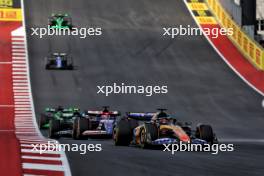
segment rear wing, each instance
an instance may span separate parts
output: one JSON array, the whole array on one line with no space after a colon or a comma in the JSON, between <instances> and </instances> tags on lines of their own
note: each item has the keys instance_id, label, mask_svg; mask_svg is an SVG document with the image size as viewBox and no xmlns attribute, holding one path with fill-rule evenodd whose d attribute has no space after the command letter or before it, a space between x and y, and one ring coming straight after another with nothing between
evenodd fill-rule
<instances>
[{"instance_id":1,"label":"rear wing","mask_svg":"<svg viewBox=\"0 0 264 176\"><path fill-rule=\"evenodd\" d=\"M52 12L51 17L69 17L69 14L65 13L56 13L58 14L53 13Z\"/></svg>"},{"instance_id":2,"label":"rear wing","mask_svg":"<svg viewBox=\"0 0 264 176\"><path fill-rule=\"evenodd\" d=\"M59 110L63 112L71 111L80 112L80 109L75 107L70 107L68 108L63 108ZM44 109L46 110L44 111L49 112L57 112L58 111L58 107L54 108L49 107Z\"/></svg>"},{"instance_id":3,"label":"rear wing","mask_svg":"<svg viewBox=\"0 0 264 176\"><path fill-rule=\"evenodd\" d=\"M52 55L54 57L58 57L59 56L63 58L67 57L68 56L67 53L52 53L50 54L52 58Z\"/></svg>"},{"instance_id":4,"label":"rear wing","mask_svg":"<svg viewBox=\"0 0 264 176\"><path fill-rule=\"evenodd\" d=\"M63 107L62 112L80 112L80 109L79 108L75 108L71 107L72 108L64 108Z\"/></svg>"},{"instance_id":5,"label":"rear wing","mask_svg":"<svg viewBox=\"0 0 264 176\"><path fill-rule=\"evenodd\" d=\"M64 56L68 54L65 53L51 53L55 56Z\"/></svg>"},{"instance_id":6,"label":"rear wing","mask_svg":"<svg viewBox=\"0 0 264 176\"><path fill-rule=\"evenodd\" d=\"M150 121L156 113L149 112L147 113L140 113L130 112L125 113L127 114L127 117L132 119L144 121Z\"/></svg>"},{"instance_id":7,"label":"rear wing","mask_svg":"<svg viewBox=\"0 0 264 176\"><path fill-rule=\"evenodd\" d=\"M44 58L47 63L47 61L56 60L57 57L60 57L62 61L63 59L64 61L66 60L71 63L73 63L73 59L71 55L66 53L49 53L48 56L47 56Z\"/></svg>"},{"instance_id":8,"label":"rear wing","mask_svg":"<svg viewBox=\"0 0 264 176\"><path fill-rule=\"evenodd\" d=\"M45 108L45 112L56 112L56 108Z\"/></svg>"},{"instance_id":9,"label":"rear wing","mask_svg":"<svg viewBox=\"0 0 264 176\"><path fill-rule=\"evenodd\" d=\"M108 115L113 117L120 116L121 113L118 111L111 111L107 112L101 111L91 111L89 109L86 113L87 115L94 116Z\"/></svg>"}]
</instances>

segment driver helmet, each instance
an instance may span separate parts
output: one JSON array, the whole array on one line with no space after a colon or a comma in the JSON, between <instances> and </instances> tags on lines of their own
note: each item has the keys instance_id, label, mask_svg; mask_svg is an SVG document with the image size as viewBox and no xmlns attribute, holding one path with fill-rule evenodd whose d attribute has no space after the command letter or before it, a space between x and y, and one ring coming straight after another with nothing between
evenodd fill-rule
<instances>
[{"instance_id":1,"label":"driver helmet","mask_svg":"<svg viewBox=\"0 0 264 176\"><path fill-rule=\"evenodd\" d=\"M161 124L168 124L170 121L168 114L164 112L159 112L158 114L157 112L157 117L156 117L158 122Z\"/></svg>"},{"instance_id":2,"label":"driver helmet","mask_svg":"<svg viewBox=\"0 0 264 176\"><path fill-rule=\"evenodd\" d=\"M110 115L107 113L105 113L101 115L101 118L106 119L110 118Z\"/></svg>"},{"instance_id":3,"label":"driver helmet","mask_svg":"<svg viewBox=\"0 0 264 176\"><path fill-rule=\"evenodd\" d=\"M62 60L62 57L61 56L57 56L56 59L58 60Z\"/></svg>"}]
</instances>

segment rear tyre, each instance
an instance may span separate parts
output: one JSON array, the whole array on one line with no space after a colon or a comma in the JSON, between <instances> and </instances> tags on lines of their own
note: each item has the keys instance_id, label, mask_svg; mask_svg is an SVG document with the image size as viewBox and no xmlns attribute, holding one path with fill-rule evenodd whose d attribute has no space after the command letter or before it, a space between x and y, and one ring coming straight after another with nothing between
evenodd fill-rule
<instances>
[{"instance_id":1,"label":"rear tyre","mask_svg":"<svg viewBox=\"0 0 264 176\"><path fill-rule=\"evenodd\" d=\"M133 134L133 128L131 128L131 124L129 120L125 119L121 119L117 124L115 128L114 129L113 134L114 144L117 146L128 146L132 140Z\"/></svg>"},{"instance_id":2,"label":"rear tyre","mask_svg":"<svg viewBox=\"0 0 264 176\"><path fill-rule=\"evenodd\" d=\"M140 133L140 147L143 148L149 148L151 146L151 142L157 139L158 139L158 128L156 124L150 123L145 123L143 127L141 128Z\"/></svg>"},{"instance_id":3,"label":"rear tyre","mask_svg":"<svg viewBox=\"0 0 264 176\"><path fill-rule=\"evenodd\" d=\"M75 138L78 139L87 139L85 138L87 137L83 136L83 132L87 130L89 130L89 119L83 118L77 118L76 121L77 125L76 123L77 128L76 130L76 134Z\"/></svg>"},{"instance_id":4,"label":"rear tyre","mask_svg":"<svg viewBox=\"0 0 264 176\"><path fill-rule=\"evenodd\" d=\"M204 124L200 125L197 128L196 133L196 137L200 139L204 140L211 144L213 144L214 140L214 135L212 127L209 125L202 125Z\"/></svg>"},{"instance_id":5,"label":"rear tyre","mask_svg":"<svg viewBox=\"0 0 264 176\"><path fill-rule=\"evenodd\" d=\"M59 132L60 130L60 120L56 120L52 119L49 121L49 138L59 138L60 136L60 135L56 133Z\"/></svg>"},{"instance_id":6,"label":"rear tyre","mask_svg":"<svg viewBox=\"0 0 264 176\"><path fill-rule=\"evenodd\" d=\"M78 122L78 118L77 118L75 119L74 119L72 131L72 137L73 139L77 139L77 132Z\"/></svg>"},{"instance_id":7,"label":"rear tyre","mask_svg":"<svg viewBox=\"0 0 264 176\"><path fill-rule=\"evenodd\" d=\"M69 65L68 68L69 70L73 70L73 65Z\"/></svg>"},{"instance_id":8,"label":"rear tyre","mask_svg":"<svg viewBox=\"0 0 264 176\"><path fill-rule=\"evenodd\" d=\"M40 117L39 118L39 122L38 120L39 124L39 129L44 129L44 127L43 126L49 122L49 118L46 118L48 117L43 114L42 113Z\"/></svg>"},{"instance_id":9,"label":"rear tyre","mask_svg":"<svg viewBox=\"0 0 264 176\"><path fill-rule=\"evenodd\" d=\"M48 64L47 63L45 67L48 71L50 69L50 65Z\"/></svg>"}]
</instances>

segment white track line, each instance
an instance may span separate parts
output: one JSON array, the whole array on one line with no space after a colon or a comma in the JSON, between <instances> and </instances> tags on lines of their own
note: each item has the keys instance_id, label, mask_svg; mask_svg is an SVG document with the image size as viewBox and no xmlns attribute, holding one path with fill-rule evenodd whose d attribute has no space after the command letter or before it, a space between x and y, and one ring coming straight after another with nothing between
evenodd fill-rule
<instances>
[{"instance_id":1,"label":"white track line","mask_svg":"<svg viewBox=\"0 0 264 176\"><path fill-rule=\"evenodd\" d=\"M18 131L18 130L17 128L15 132L17 136L18 135L22 135L20 134L29 135L37 133L36 132L36 130L34 131L28 131L22 130L24 131Z\"/></svg>"},{"instance_id":2,"label":"white track line","mask_svg":"<svg viewBox=\"0 0 264 176\"><path fill-rule=\"evenodd\" d=\"M16 107L23 106L30 106L31 108L31 105L29 101L18 101L20 102L15 101L15 103L14 103Z\"/></svg>"},{"instance_id":3,"label":"white track line","mask_svg":"<svg viewBox=\"0 0 264 176\"><path fill-rule=\"evenodd\" d=\"M26 71L28 70L24 67L25 68L14 68L13 66L12 71Z\"/></svg>"},{"instance_id":4,"label":"white track line","mask_svg":"<svg viewBox=\"0 0 264 176\"><path fill-rule=\"evenodd\" d=\"M23 168L26 169L39 170L43 170L58 171L64 171L64 169L62 165L58 165L44 164L39 164L27 163L23 163Z\"/></svg>"},{"instance_id":5,"label":"white track line","mask_svg":"<svg viewBox=\"0 0 264 176\"><path fill-rule=\"evenodd\" d=\"M26 62L22 61L13 61L13 63L23 63L24 64Z\"/></svg>"},{"instance_id":6,"label":"white track line","mask_svg":"<svg viewBox=\"0 0 264 176\"><path fill-rule=\"evenodd\" d=\"M31 114L33 112L31 111L15 111L15 114Z\"/></svg>"},{"instance_id":7,"label":"white track line","mask_svg":"<svg viewBox=\"0 0 264 176\"><path fill-rule=\"evenodd\" d=\"M19 40L24 41L25 39L25 37L23 36L14 36L12 37L12 41L15 40Z\"/></svg>"},{"instance_id":8,"label":"white track line","mask_svg":"<svg viewBox=\"0 0 264 176\"><path fill-rule=\"evenodd\" d=\"M33 144L31 143L36 144L46 144L50 143L51 144L55 144L55 142L50 140L49 141L47 140L41 140L37 139L39 140L33 139L29 139L27 136L27 139L24 135L23 138L21 135L20 143L23 144Z\"/></svg>"},{"instance_id":9,"label":"white track line","mask_svg":"<svg viewBox=\"0 0 264 176\"><path fill-rule=\"evenodd\" d=\"M24 48L22 49L26 48L22 45L12 45L12 48L16 49L15 48L17 49L18 48Z\"/></svg>"},{"instance_id":10,"label":"white track line","mask_svg":"<svg viewBox=\"0 0 264 176\"><path fill-rule=\"evenodd\" d=\"M44 157L32 156L22 155L22 158L27 159L34 159L39 160L37 159L43 160L58 161L62 160L61 159L60 157Z\"/></svg>"},{"instance_id":11,"label":"white track line","mask_svg":"<svg viewBox=\"0 0 264 176\"><path fill-rule=\"evenodd\" d=\"M26 87L13 87L14 90L28 90L28 88Z\"/></svg>"},{"instance_id":12,"label":"white track line","mask_svg":"<svg viewBox=\"0 0 264 176\"><path fill-rule=\"evenodd\" d=\"M28 98L30 96L14 96L15 99L21 99Z\"/></svg>"},{"instance_id":13,"label":"white track line","mask_svg":"<svg viewBox=\"0 0 264 176\"><path fill-rule=\"evenodd\" d=\"M32 123L33 122L32 117L15 117L16 122L14 122L19 124L20 123ZM33 128L33 127L32 126L32 128Z\"/></svg>"},{"instance_id":14,"label":"white track line","mask_svg":"<svg viewBox=\"0 0 264 176\"><path fill-rule=\"evenodd\" d=\"M32 116L31 112L29 115L25 114L17 114L14 116L19 117L32 117Z\"/></svg>"},{"instance_id":15,"label":"white track line","mask_svg":"<svg viewBox=\"0 0 264 176\"><path fill-rule=\"evenodd\" d=\"M12 42L12 45L23 45L24 47L24 41L23 40L19 42Z\"/></svg>"},{"instance_id":16,"label":"white track line","mask_svg":"<svg viewBox=\"0 0 264 176\"><path fill-rule=\"evenodd\" d=\"M20 124L18 125L25 124L31 124L31 128L29 129L35 129L33 128L32 127L33 121L31 119L27 119L15 118L16 122L15 124Z\"/></svg>"},{"instance_id":17,"label":"white track line","mask_svg":"<svg viewBox=\"0 0 264 176\"><path fill-rule=\"evenodd\" d=\"M0 62L0 64L12 64L12 62Z\"/></svg>"},{"instance_id":18,"label":"white track line","mask_svg":"<svg viewBox=\"0 0 264 176\"><path fill-rule=\"evenodd\" d=\"M22 104L18 105L14 105L16 109L19 108L30 108L31 110L31 108L30 104Z\"/></svg>"},{"instance_id":19,"label":"white track line","mask_svg":"<svg viewBox=\"0 0 264 176\"><path fill-rule=\"evenodd\" d=\"M32 125L32 121L24 121L23 119L23 122L21 118L21 121L14 122L17 124L21 125L21 126L30 124L31 125Z\"/></svg>"},{"instance_id":20,"label":"white track line","mask_svg":"<svg viewBox=\"0 0 264 176\"><path fill-rule=\"evenodd\" d=\"M28 116L26 117L15 117L16 122L14 122L20 124L23 123L32 123L33 122L32 117Z\"/></svg>"},{"instance_id":21,"label":"white track line","mask_svg":"<svg viewBox=\"0 0 264 176\"><path fill-rule=\"evenodd\" d=\"M47 151L43 151L43 154L60 154L60 151L54 151L51 150ZM37 151L29 149L21 149L22 152L29 153L39 153L39 151Z\"/></svg>"},{"instance_id":22,"label":"white track line","mask_svg":"<svg viewBox=\"0 0 264 176\"><path fill-rule=\"evenodd\" d=\"M12 67L15 68L27 68L25 64L13 64Z\"/></svg>"},{"instance_id":23,"label":"white track line","mask_svg":"<svg viewBox=\"0 0 264 176\"><path fill-rule=\"evenodd\" d=\"M27 83L13 83L13 86L17 86L20 85L27 86L29 84Z\"/></svg>"}]
</instances>

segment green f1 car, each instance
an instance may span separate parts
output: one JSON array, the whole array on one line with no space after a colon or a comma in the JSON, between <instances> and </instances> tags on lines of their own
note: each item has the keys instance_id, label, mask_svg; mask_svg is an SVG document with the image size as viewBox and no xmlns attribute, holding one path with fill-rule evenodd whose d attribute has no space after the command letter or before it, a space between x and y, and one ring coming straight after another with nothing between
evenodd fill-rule
<instances>
[{"instance_id":1,"label":"green f1 car","mask_svg":"<svg viewBox=\"0 0 264 176\"><path fill-rule=\"evenodd\" d=\"M67 14L52 14L52 15L49 19L49 24L50 28L65 29L72 29L73 25L72 27L72 21L71 17Z\"/></svg>"},{"instance_id":2,"label":"green f1 car","mask_svg":"<svg viewBox=\"0 0 264 176\"><path fill-rule=\"evenodd\" d=\"M75 107L64 108L60 106L56 107L58 108L46 108L44 113L42 113L39 119L39 128L42 129L46 129L50 127L50 121L53 120L70 119L72 119L75 115L79 115L80 113L80 109Z\"/></svg>"}]
</instances>

